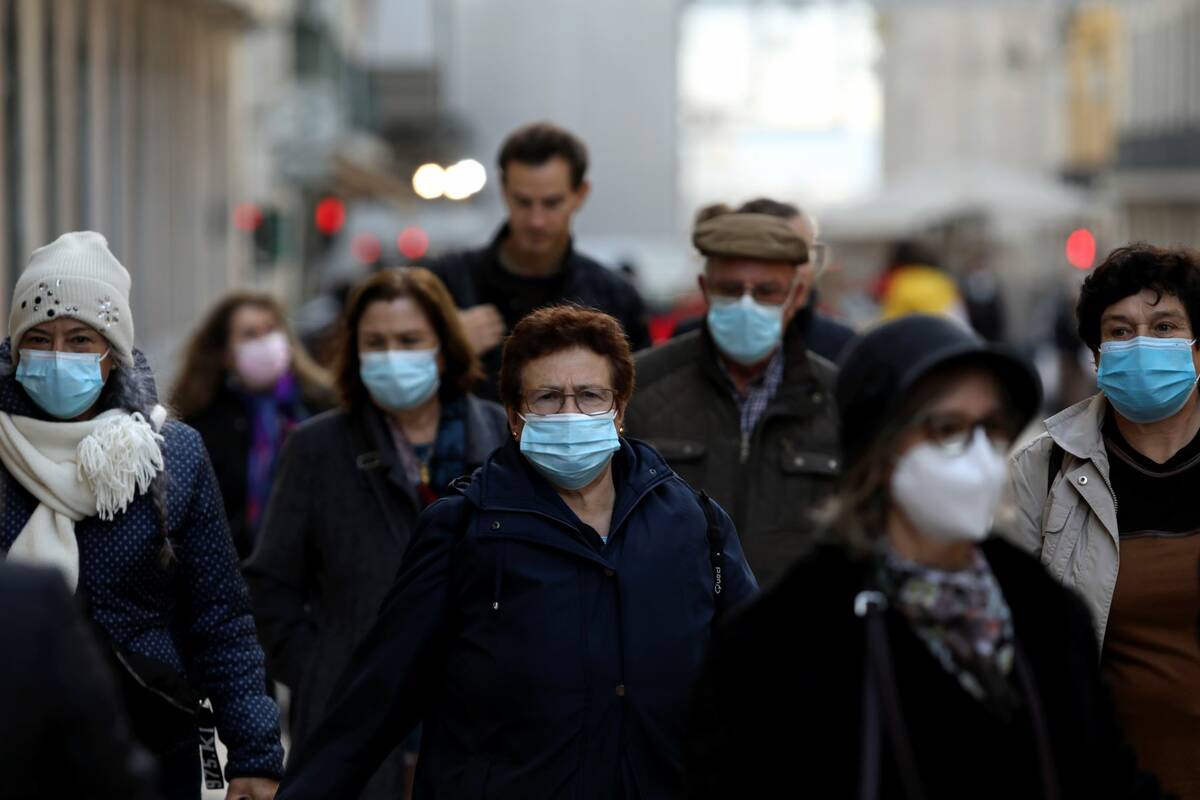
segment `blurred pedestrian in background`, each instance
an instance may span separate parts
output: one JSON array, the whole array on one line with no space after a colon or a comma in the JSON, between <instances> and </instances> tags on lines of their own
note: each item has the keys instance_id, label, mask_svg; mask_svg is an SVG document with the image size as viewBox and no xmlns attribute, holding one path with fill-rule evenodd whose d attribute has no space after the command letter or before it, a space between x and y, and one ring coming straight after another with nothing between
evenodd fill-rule
<instances>
[{"instance_id":1,"label":"blurred pedestrian in background","mask_svg":"<svg viewBox=\"0 0 1200 800\"><path fill-rule=\"evenodd\" d=\"M1200 407L1195 388L1199 363L1195 332L1200 329L1200 254L1136 244L1114 250L1084 282L1077 307L1079 334L1096 358L1100 393L1045 421L1047 432L1015 455L1012 481L1016 512L1013 540L1038 556L1054 578L1079 591L1091 608L1106 675L1113 688L1120 718L1143 763L1158 775L1167 789L1185 800L1200 799L1200 648L1195 633L1200 607L1200 507L1193 501L1200 489Z\"/></svg>"},{"instance_id":2,"label":"blurred pedestrian in background","mask_svg":"<svg viewBox=\"0 0 1200 800\"><path fill-rule=\"evenodd\" d=\"M831 522L833 538L718 634L698 688L687 758L691 797L776 797L811 790L823 797L901 798L1122 798L1159 796L1153 781L1135 773L1131 750L1123 746L1101 678L1089 615L1081 602L1046 576L1036 561L1002 540L987 538L1006 477L1005 450L1039 408L1040 386L1033 369L944 318L915 315L870 331L847 351L838 376L837 396L846 469Z\"/></svg>"},{"instance_id":3,"label":"blurred pedestrian in background","mask_svg":"<svg viewBox=\"0 0 1200 800\"><path fill-rule=\"evenodd\" d=\"M500 385L514 437L452 495L427 509L393 590L343 682L339 698L317 732L294 751L281 798L353 797L389 750L421 718L425 730L417 778L416 798L675 798L682 792L681 751L687 695L721 611L748 598L756 589L729 518L680 479L652 448L618 435L634 385L634 365L625 335L616 319L592 310L558 307L536 311L517 325L505 346Z\"/></svg>"},{"instance_id":4,"label":"blurred pedestrian in background","mask_svg":"<svg viewBox=\"0 0 1200 800\"><path fill-rule=\"evenodd\" d=\"M797 300L799 305L794 324L801 328L807 349L832 362L836 362L840 354L855 336L854 330L817 310L818 299L817 280L826 266L827 246L817 241L818 228L816 219L792 204L763 197L749 201L738 208L738 212L767 214L785 219L804 241L808 248L809 258L798 268L802 275L801 282L807 293L799 290Z\"/></svg>"},{"instance_id":5,"label":"blurred pedestrian in background","mask_svg":"<svg viewBox=\"0 0 1200 800\"><path fill-rule=\"evenodd\" d=\"M875 287L875 296L879 303L881 319L890 320L914 313L944 315L968 325L969 321L966 305L955 280L943 269L937 256L930 248L916 241L902 241L893 248L886 266Z\"/></svg>"},{"instance_id":6,"label":"blurred pedestrian in background","mask_svg":"<svg viewBox=\"0 0 1200 800\"><path fill-rule=\"evenodd\" d=\"M576 303L608 312L621 323L634 351L650 345L642 301L635 288L623 277L573 248L570 223L587 198L591 187L586 178L589 157L584 143L571 133L550 123L535 123L516 130L503 142L498 159L508 219L487 247L445 255L432 268L446 284L463 314L463 322L474 349L481 357L488 379L480 393L493 400L497 395L502 339L520 320L535 309L562 303Z\"/></svg>"},{"instance_id":7,"label":"blurred pedestrian in background","mask_svg":"<svg viewBox=\"0 0 1200 800\"><path fill-rule=\"evenodd\" d=\"M134 349L134 327L129 305L130 277L97 232L69 233L35 252L13 291L9 320L10 340L0 347L0 449L3 485L0 543L9 560L51 564L61 568L112 651L135 735L156 754L164 797L195 800L200 796L199 697L211 698L220 737L229 748L229 797L271 798L283 765L276 705L266 694L263 660L214 475L199 434L182 423L168 420L157 400L153 376Z\"/></svg>"},{"instance_id":8,"label":"blurred pedestrian in background","mask_svg":"<svg viewBox=\"0 0 1200 800\"><path fill-rule=\"evenodd\" d=\"M742 213L768 214L785 220L804 241L808 249L809 259L798 267L801 274L801 285L808 294L798 290L797 302L801 303L793 323L802 331L806 348L833 363L855 335L854 330L818 310L817 281L825 267L828 256L828 247L817 241L817 220L793 204L766 198L758 198L742 204L736 211ZM696 215L695 224L734 210L724 204L714 204L701 209ZM705 317L701 315L678 325L673 334L680 336L703 327Z\"/></svg>"},{"instance_id":9,"label":"blurred pedestrian in background","mask_svg":"<svg viewBox=\"0 0 1200 800\"><path fill-rule=\"evenodd\" d=\"M133 738L109 666L58 570L0 563L0 681L0 707L5 715L0 730L0 767L5 779L0 795L9 800L41 800L45 798L123 798L127 800L153 800L157 797L154 761Z\"/></svg>"},{"instance_id":10,"label":"blurred pedestrian in background","mask_svg":"<svg viewBox=\"0 0 1200 800\"><path fill-rule=\"evenodd\" d=\"M258 547L245 568L271 669L292 691L292 746L305 749L332 698L335 682L375 619L383 598L394 581L421 510L442 494L453 480L476 469L508 436L503 408L469 393L482 374L447 290L433 274L424 268L386 269L366 279L352 292L344 317L336 373L343 406L300 425L286 443ZM397 748L360 796L395 800L404 796L404 752ZM363 777L355 791L366 785L377 763ZM397 732L396 746L408 730Z\"/></svg>"},{"instance_id":11,"label":"blurred pedestrian in background","mask_svg":"<svg viewBox=\"0 0 1200 800\"><path fill-rule=\"evenodd\" d=\"M803 323L796 318L806 302L812 274L799 268L809 259L805 241L785 220L773 215L731 212L718 214L696 224L692 241L707 261L699 281L709 306L704 327L638 355L639 389L628 409L629 436L648 440L686 481L710 494L730 512L753 570L763 587L771 586L809 545L814 526L810 514L831 495L840 466L832 394L835 367L806 349Z\"/></svg>"},{"instance_id":12,"label":"blurred pedestrian in background","mask_svg":"<svg viewBox=\"0 0 1200 800\"><path fill-rule=\"evenodd\" d=\"M329 376L313 362L288 328L284 312L277 300L265 293L242 291L228 295L214 306L187 343L179 376L171 396L172 409L201 434L215 468L238 557L249 557L259 532L283 442L296 424L334 405Z\"/></svg>"}]
</instances>

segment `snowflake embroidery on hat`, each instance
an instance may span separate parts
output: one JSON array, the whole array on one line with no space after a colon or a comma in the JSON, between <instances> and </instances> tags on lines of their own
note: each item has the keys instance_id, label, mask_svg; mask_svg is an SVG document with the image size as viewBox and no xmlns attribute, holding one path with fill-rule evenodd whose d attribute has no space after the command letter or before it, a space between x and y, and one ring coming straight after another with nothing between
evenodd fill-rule
<instances>
[{"instance_id":1,"label":"snowflake embroidery on hat","mask_svg":"<svg viewBox=\"0 0 1200 800\"><path fill-rule=\"evenodd\" d=\"M119 310L115 308L114 304L110 298L106 296L98 300L99 312L99 319L106 329L111 328L113 324L118 324L120 320Z\"/></svg>"}]
</instances>

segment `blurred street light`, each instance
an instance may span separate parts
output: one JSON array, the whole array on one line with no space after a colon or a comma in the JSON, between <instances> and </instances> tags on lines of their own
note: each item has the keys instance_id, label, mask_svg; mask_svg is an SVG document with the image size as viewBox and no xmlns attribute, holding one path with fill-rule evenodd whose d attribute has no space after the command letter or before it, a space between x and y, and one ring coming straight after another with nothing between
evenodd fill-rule
<instances>
[{"instance_id":1,"label":"blurred street light","mask_svg":"<svg viewBox=\"0 0 1200 800\"><path fill-rule=\"evenodd\" d=\"M335 234L343 227L346 217L346 212L344 204L341 200L335 197L326 197L317 204L314 214L314 223L319 232L327 237Z\"/></svg>"},{"instance_id":2,"label":"blurred street light","mask_svg":"<svg viewBox=\"0 0 1200 800\"><path fill-rule=\"evenodd\" d=\"M432 163L426 163L417 168L413 176L412 182L414 190L419 197L428 200L436 199L446 193L447 181L447 172L440 165Z\"/></svg>"},{"instance_id":3,"label":"blurred street light","mask_svg":"<svg viewBox=\"0 0 1200 800\"><path fill-rule=\"evenodd\" d=\"M417 259L422 257L428 252L429 244L429 238L426 232L420 227L410 226L402 230L397 239L397 246L402 255L409 259Z\"/></svg>"},{"instance_id":4,"label":"blurred street light","mask_svg":"<svg viewBox=\"0 0 1200 800\"><path fill-rule=\"evenodd\" d=\"M485 167L479 162L472 159L464 159L451 166L446 172L445 196L452 200L462 200L481 191L486 184L487 177Z\"/></svg>"},{"instance_id":5,"label":"blurred street light","mask_svg":"<svg viewBox=\"0 0 1200 800\"><path fill-rule=\"evenodd\" d=\"M243 202L236 206L233 213L233 225L239 231L247 233L253 233L262 225L264 216L262 210L255 202Z\"/></svg>"},{"instance_id":6,"label":"blurred street light","mask_svg":"<svg viewBox=\"0 0 1200 800\"><path fill-rule=\"evenodd\" d=\"M1094 264L1096 253L1096 243L1094 235L1087 229L1080 228L1072 232L1068 237L1065 250L1067 261L1074 267L1081 270L1090 269Z\"/></svg>"}]
</instances>

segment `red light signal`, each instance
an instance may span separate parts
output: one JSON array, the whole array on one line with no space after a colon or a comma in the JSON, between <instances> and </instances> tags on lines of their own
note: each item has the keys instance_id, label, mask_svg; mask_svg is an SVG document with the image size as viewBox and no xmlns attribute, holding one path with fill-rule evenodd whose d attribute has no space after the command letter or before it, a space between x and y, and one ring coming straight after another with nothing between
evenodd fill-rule
<instances>
[{"instance_id":1,"label":"red light signal","mask_svg":"<svg viewBox=\"0 0 1200 800\"><path fill-rule=\"evenodd\" d=\"M403 229L397 239L397 246L402 255L409 259L418 259L427 254L429 246L429 238L427 234L422 228L413 226Z\"/></svg>"},{"instance_id":2,"label":"red light signal","mask_svg":"<svg viewBox=\"0 0 1200 800\"><path fill-rule=\"evenodd\" d=\"M1072 232L1067 239L1065 251L1066 259L1071 266L1081 270L1089 269L1094 265L1096 254L1096 241L1094 235L1087 229L1081 228Z\"/></svg>"},{"instance_id":3,"label":"red light signal","mask_svg":"<svg viewBox=\"0 0 1200 800\"><path fill-rule=\"evenodd\" d=\"M319 232L324 235L331 236L337 233L345 225L346 213L344 202L335 197L326 197L317 204L314 215L314 222Z\"/></svg>"},{"instance_id":4,"label":"red light signal","mask_svg":"<svg viewBox=\"0 0 1200 800\"><path fill-rule=\"evenodd\" d=\"M257 204L250 202L245 202L237 205L233 211L233 224L236 229L245 233L252 233L258 230L264 219L263 211Z\"/></svg>"}]
</instances>

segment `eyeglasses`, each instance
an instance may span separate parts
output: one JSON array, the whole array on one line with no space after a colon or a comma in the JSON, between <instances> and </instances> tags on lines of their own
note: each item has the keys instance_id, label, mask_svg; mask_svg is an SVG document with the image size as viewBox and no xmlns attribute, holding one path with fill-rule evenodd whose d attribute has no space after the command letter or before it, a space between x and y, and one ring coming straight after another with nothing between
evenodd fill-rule
<instances>
[{"instance_id":1,"label":"eyeglasses","mask_svg":"<svg viewBox=\"0 0 1200 800\"><path fill-rule=\"evenodd\" d=\"M613 410L615 406L615 393L612 389L601 387L578 387L574 393L568 393L556 388L546 387L529 390L524 393L523 399L526 407L530 412L540 415L551 415L560 413L565 409L567 398L574 398L578 411L586 415L601 415Z\"/></svg>"},{"instance_id":2,"label":"eyeglasses","mask_svg":"<svg viewBox=\"0 0 1200 800\"><path fill-rule=\"evenodd\" d=\"M748 293L758 304L777 306L785 304L789 299L796 284L796 280L789 282L772 281L756 284L750 284L733 280L709 281L708 288L710 296L715 299L731 301L736 301Z\"/></svg>"},{"instance_id":3,"label":"eyeglasses","mask_svg":"<svg viewBox=\"0 0 1200 800\"><path fill-rule=\"evenodd\" d=\"M994 414L982 419L973 419L964 415L952 413L932 413L919 418L914 422L914 426L922 429L929 441L953 455L961 455L968 450L974 438L975 431L981 429L997 450L1007 450L1011 445L1017 433L1015 424L1004 414Z\"/></svg>"}]
</instances>

